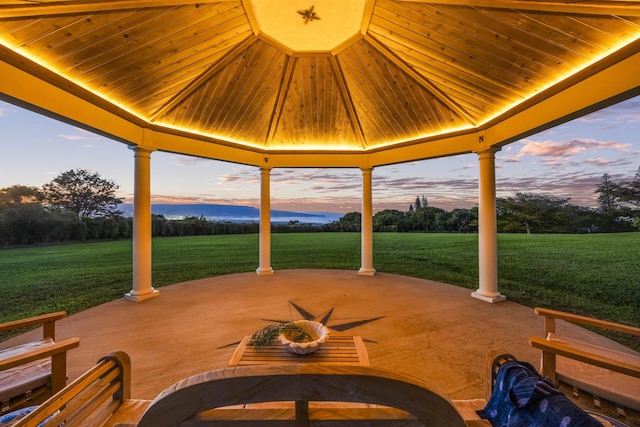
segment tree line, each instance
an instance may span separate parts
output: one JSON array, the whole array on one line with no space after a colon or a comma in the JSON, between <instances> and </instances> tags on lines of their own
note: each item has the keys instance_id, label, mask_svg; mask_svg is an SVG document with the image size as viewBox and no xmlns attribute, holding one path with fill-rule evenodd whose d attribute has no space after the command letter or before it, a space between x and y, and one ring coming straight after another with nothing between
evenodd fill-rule
<instances>
[{"instance_id":1,"label":"tree line","mask_svg":"<svg viewBox=\"0 0 640 427\"><path fill-rule=\"evenodd\" d=\"M562 233L569 234L592 233L627 232L640 230L640 167L631 181L614 182L609 174L604 174L600 184L593 193L598 195L596 208L578 206L570 204L570 199L549 195L519 192L513 196L496 199L497 228L500 233ZM373 229L377 232L389 231L408 232L455 232L459 233L478 232L478 208L446 210L429 206L427 198L423 196L415 199L406 212L395 210L386 210L376 213L373 218Z\"/></svg>"},{"instance_id":2,"label":"tree line","mask_svg":"<svg viewBox=\"0 0 640 427\"><path fill-rule=\"evenodd\" d=\"M128 239L132 237L133 219L122 215L117 208L123 199L116 197L118 186L114 181L102 178L98 173L76 169L64 172L40 188L18 185L0 189L0 247L102 240ZM571 205L568 198L532 193L517 193L513 196L497 199L498 232L515 233L587 233L636 231L640 229L640 167L631 181L614 182L607 173L595 191L598 196L598 207L592 208ZM478 208L446 210L430 206L426 196L416 198L406 211L386 209L373 215L373 228L375 232L439 232L472 233L478 230ZM202 217L188 217L178 220L168 219L161 215L152 215L152 237L259 233L259 223L214 222ZM349 212L337 221L321 225L306 224L293 221L286 224L271 224L272 232L357 232L361 230L361 212Z\"/></svg>"}]
</instances>

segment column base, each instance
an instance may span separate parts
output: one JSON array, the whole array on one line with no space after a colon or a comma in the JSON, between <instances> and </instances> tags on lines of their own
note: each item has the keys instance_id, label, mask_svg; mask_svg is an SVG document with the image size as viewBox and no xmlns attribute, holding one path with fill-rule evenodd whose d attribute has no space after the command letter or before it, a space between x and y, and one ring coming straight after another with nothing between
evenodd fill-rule
<instances>
[{"instance_id":1,"label":"column base","mask_svg":"<svg viewBox=\"0 0 640 427\"><path fill-rule=\"evenodd\" d=\"M372 268L360 268L359 272L358 270L358 275L369 276L374 276L376 270Z\"/></svg>"},{"instance_id":2,"label":"column base","mask_svg":"<svg viewBox=\"0 0 640 427\"><path fill-rule=\"evenodd\" d=\"M157 296L159 296L159 291L155 289L152 288L152 291L144 294L134 294L131 292L127 293L124 295L124 299L129 301L138 302L153 298Z\"/></svg>"},{"instance_id":3,"label":"column base","mask_svg":"<svg viewBox=\"0 0 640 427\"><path fill-rule=\"evenodd\" d=\"M270 267L265 269L260 268L256 269L256 274L259 276L269 275L273 275L274 274L274 270Z\"/></svg>"},{"instance_id":4,"label":"column base","mask_svg":"<svg viewBox=\"0 0 640 427\"><path fill-rule=\"evenodd\" d=\"M491 297L489 296L483 295L478 292L472 292L471 296L478 299L485 301L485 302L494 303L502 302L507 300L507 297L503 295L499 294L496 296Z\"/></svg>"}]
</instances>

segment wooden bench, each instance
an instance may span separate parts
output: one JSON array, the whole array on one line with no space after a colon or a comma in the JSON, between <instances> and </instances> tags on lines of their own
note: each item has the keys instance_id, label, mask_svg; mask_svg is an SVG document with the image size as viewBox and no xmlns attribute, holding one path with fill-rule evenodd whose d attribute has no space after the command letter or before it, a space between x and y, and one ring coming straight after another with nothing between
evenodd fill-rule
<instances>
[{"instance_id":1,"label":"wooden bench","mask_svg":"<svg viewBox=\"0 0 640 427\"><path fill-rule=\"evenodd\" d=\"M453 404L442 392L425 382L403 374L362 366L339 365L291 364L287 365L260 365L233 367L204 373L180 381L156 397L138 423L137 427L159 427L181 425L188 425L192 427L207 426L299 426L418 426L465 427L465 422ZM277 402L295 401L298 405L278 407ZM258 405L263 402L271 402L271 406ZM319 403L312 406L309 402Z\"/></svg>"},{"instance_id":2,"label":"wooden bench","mask_svg":"<svg viewBox=\"0 0 640 427\"><path fill-rule=\"evenodd\" d=\"M40 403L63 388L66 384L66 352L79 346L79 338L71 338L59 342L55 342L55 322L65 317L66 312L57 312L15 321L0 324L0 332L4 332L38 325L42 325L43 331L43 339L0 350L0 401L2 405L0 415L10 412L23 407Z\"/></svg>"},{"instance_id":3,"label":"wooden bench","mask_svg":"<svg viewBox=\"0 0 640 427\"><path fill-rule=\"evenodd\" d=\"M629 334L633 336L640 336L640 328L620 324L568 313L540 308L536 308L535 313L545 318L544 337L530 337L530 346L542 350L541 372L565 389L565 393L581 403L585 404L610 416L622 416L634 423L640 421L640 354L631 351L625 352L612 349L575 339L558 335L556 328L556 319L593 327Z\"/></svg>"},{"instance_id":4,"label":"wooden bench","mask_svg":"<svg viewBox=\"0 0 640 427\"><path fill-rule=\"evenodd\" d=\"M52 425L62 425L66 427L83 426L97 427L135 424L150 403L148 400L139 400L131 399L131 365L129 356L123 352L113 352L100 359L96 365L15 424L11 427L36 427L46 420Z\"/></svg>"}]
</instances>

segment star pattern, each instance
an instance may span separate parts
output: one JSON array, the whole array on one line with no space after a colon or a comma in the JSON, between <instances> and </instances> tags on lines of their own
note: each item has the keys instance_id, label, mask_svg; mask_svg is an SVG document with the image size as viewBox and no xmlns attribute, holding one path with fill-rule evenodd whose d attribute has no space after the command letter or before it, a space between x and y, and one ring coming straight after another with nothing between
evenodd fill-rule
<instances>
[{"instance_id":1,"label":"star pattern","mask_svg":"<svg viewBox=\"0 0 640 427\"><path fill-rule=\"evenodd\" d=\"M315 6L311 6L311 8L307 10L301 10L296 13L301 14L305 24L305 25L309 22L314 20L318 20L322 19L313 11Z\"/></svg>"},{"instance_id":2,"label":"star pattern","mask_svg":"<svg viewBox=\"0 0 640 427\"><path fill-rule=\"evenodd\" d=\"M384 318L385 316L372 317L338 323L331 322L335 307L332 307L323 313L315 314L290 300L288 302L290 309L294 309L303 320L311 320L319 322L331 330L338 332L343 332L375 321ZM267 322L274 323L285 321L282 319L260 319ZM237 341L220 347L218 348L226 348L238 345L241 341ZM368 342L375 343L376 341L369 339L363 337L363 341Z\"/></svg>"}]
</instances>

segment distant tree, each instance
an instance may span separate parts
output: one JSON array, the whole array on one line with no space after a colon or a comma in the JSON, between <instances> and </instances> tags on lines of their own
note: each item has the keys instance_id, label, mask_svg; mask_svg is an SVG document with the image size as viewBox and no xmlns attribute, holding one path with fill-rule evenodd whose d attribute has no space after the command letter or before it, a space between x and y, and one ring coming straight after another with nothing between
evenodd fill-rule
<instances>
[{"instance_id":1,"label":"distant tree","mask_svg":"<svg viewBox=\"0 0 640 427\"><path fill-rule=\"evenodd\" d=\"M417 196L415 202L415 209L417 210L421 208L422 206L421 200L419 196Z\"/></svg>"},{"instance_id":2,"label":"distant tree","mask_svg":"<svg viewBox=\"0 0 640 427\"><path fill-rule=\"evenodd\" d=\"M6 188L0 189L0 210L13 205L29 203L41 203L43 197L42 193L38 188L29 186L19 185L14 185Z\"/></svg>"},{"instance_id":3,"label":"distant tree","mask_svg":"<svg viewBox=\"0 0 640 427\"><path fill-rule=\"evenodd\" d=\"M602 178L601 183L596 189L595 193L599 194L598 199L598 208L601 213L605 214L613 212L616 212L619 206L618 197L619 189L619 185L612 181L610 175L605 173Z\"/></svg>"},{"instance_id":4,"label":"distant tree","mask_svg":"<svg viewBox=\"0 0 640 427\"><path fill-rule=\"evenodd\" d=\"M377 232L378 231L394 231L392 232L400 231L400 227L403 221L405 214L401 211L389 209L386 209L376 213L373 218L373 230Z\"/></svg>"},{"instance_id":5,"label":"distant tree","mask_svg":"<svg viewBox=\"0 0 640 427\"><path fill-rule=\"evenodd\" d=\"M465 232L475 231L475 228L477 228L477 211L475 212L469 209L454 209L451 213L449 220L449 231L460 232L460 233ZM473 223L474 219L476 222L475 226Z\"/></svg>"},{"instance_id":6,"label":"distant tree","mask_svg":"<svg viewBox=\"0 0 640 427\"><path fill-rule=\"evenodd\" d=\"M628 205L633 205L633 188L635 180L627 183L617 183L612 180L609 174L604 174L601 183L595 191L598 195L598 211L599 215L597 225L598 232L616 232L629 231L633 230L634 218L635 210Z\"/></svg>"},{"instance_id":7,"label":"distant tree","mask_svg":"<svg viewBox=\"0 0 640 427\"><path fill-rule=\"evenodd\" d=\"M361 224L362 220L361 217L361 213L357 212L351 212L344 215L339 221L339 227L340 231L361 231Z\"/></svg>"},{"instance_id":8,"label":"distant tree","mask_svg":"<svg viewBox=\"0 0 640 427\"><path fill-rule=\"evenodd\" d=\"M633 208L640 209L640 167L639 167L632 181L624 181L618 185L618 189L619 200L623 203L627 204Z\"/></svg>"},{"instance_id":9,"label":"distant tree","mask_svg":"<svg viewBox=\"0 0 640 427\"><path fill-rule=\"evenodd\" d=\"M121 198L116 197L116 191L119 187L113 180L104 179L96 172L91 172L81 169L76 169L63 172L51 182L43 186L43 192L45 203L52 207L68 212L73 212L78 219L116 215L121 213L116 208L122 202Z\"/></svg>"},{"instance_id":10,"label":"distant tree","mask_svg":"<svg viewBox=\"0 0 640 427\"><path fill-rule=\"evenodd\" d=\"M427 197L423 195L422 198L422 207L425 208L429 207L427 199Z\"/></svg>"},{"instance_id":11,"label":"distant tree","mask_svg":"<svg viewBox=\"0 0 640 427\"><path fill-rule=\"evenodd\" d=\"M525 231L528 235L532 232L557 232L557 226L562 209L568 205L569 199L546 195L542 195L530 193L516 193L515 197L501 198L497 199L497 212L502 231Z\"/></svg>"}]
</instances>

